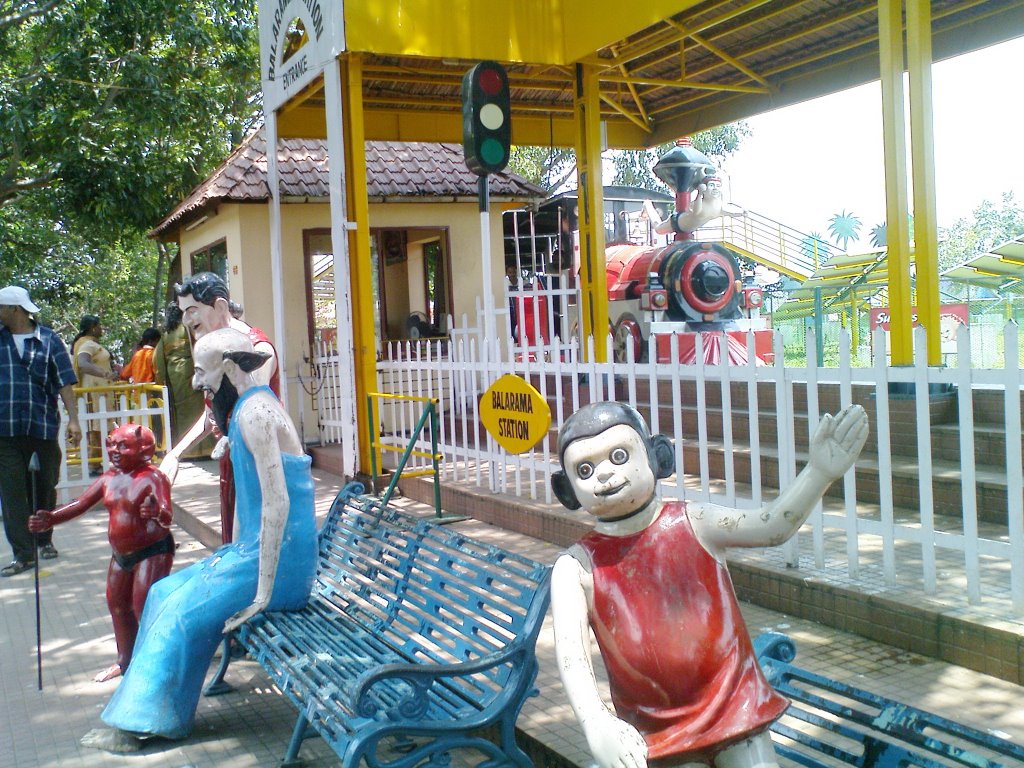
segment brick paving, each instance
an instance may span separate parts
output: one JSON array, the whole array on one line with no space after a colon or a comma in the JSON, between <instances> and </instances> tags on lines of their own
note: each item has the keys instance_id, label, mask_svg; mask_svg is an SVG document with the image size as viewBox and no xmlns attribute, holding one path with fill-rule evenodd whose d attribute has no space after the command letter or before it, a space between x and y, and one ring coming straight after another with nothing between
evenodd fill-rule
<instances>
[{"instance_id":1,"label":"brick paving","mask_svg":"<svg viewBox=\"0 0 1024 768\"><path fill-rule=\"evenodd\" d=\"M93 683L92 675L114 661L114 639L103 595L109 548L106 538L106 511L101 507L59 528L54 538L62 556L41 566L43 691L37 690L35 606L32 572L0 580L0 677L5 713L0 730L0 765L4 768L84 768L118 766L174 768L239 768L276 765L285 750L295 718L294 708L275 690L259 666L249 660L233 663L228 677L235 690L225 696L201 699L194 734L183 742L157 742L138 755L119 756L79 747L78 740L89 729L101 726L99 714L118 682ZM771 629L787 632L795 638L800 665L915 705L1024 743L1024 715L1020 685L762 608L743 606L751 634ZM586 747L558 681L549 626L541 635L538 651L541 662L540 695L529 700L520 719L520 728L548 752L542 763L587 766ZM174 490L178 569L205 556L217 537L216 480L212 463L184 465ZM547 563L559 554L554 545L473 520L455 524L468 535L493 542ZM307 739L302 752L308 766L333 766L340 762L319 739ZM339 477L318 471L317 511L322 517L342 483ZM431 508L402 497L393 502L416 513L431 514Z\"/></svg>"}]
</instances>

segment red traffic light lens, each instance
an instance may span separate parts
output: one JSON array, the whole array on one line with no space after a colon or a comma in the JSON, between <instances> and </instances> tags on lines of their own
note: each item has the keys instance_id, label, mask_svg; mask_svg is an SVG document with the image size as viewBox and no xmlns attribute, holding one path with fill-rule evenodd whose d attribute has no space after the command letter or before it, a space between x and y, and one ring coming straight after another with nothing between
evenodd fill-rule
<instances>
[{"instance_id":1,"label":"red traffic light lens","mask_svg":"<svg viewBox=\"0 0 1024 768\"><path fill-rule=\"evenodd\" d=\"M502 90L502 78L499 72L493 69L484 68L479 72L478 83L479 88L488 96L494 96Z\"/></svg>"}]
</instances>

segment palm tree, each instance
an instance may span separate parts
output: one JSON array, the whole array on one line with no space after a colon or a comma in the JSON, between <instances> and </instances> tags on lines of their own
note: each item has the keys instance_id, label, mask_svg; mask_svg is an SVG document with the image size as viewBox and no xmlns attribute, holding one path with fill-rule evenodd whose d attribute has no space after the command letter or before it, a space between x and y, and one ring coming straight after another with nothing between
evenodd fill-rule
<instances>
[{"instance_id":1,"label":"palm tree","mask_svg":"<svg viewBox=\"0 0 1024 768\"><path fill-rule=\"evenodd\" d=\"M886 222L882 222L873 227L870 234L872 246L879 248L887 246L887 226Z\"/></svg>"},{"instance_id":2,"label":"palm tree","mask_svg":"<svg viewBox=\"0 0 1024 768\"><path fill-rule=\"evenodd\" d=\"M877 248L888 247L887 226L887 222L883 221L871 229L871 244ZM912 242L914 238L914 220L912 215L908 214L907 218L908 222L909 237Z\"/></svg>"},{"instance_id":3,"label":"palm tree","mask_svg":"<svg viewBox=\"0 0 1024 768\"><path fill-rule=\"evenodd\" d=\"M862 223L859 217L844 210L840 213L836 214L831 217L829 225L829 230L836 243L846 252L849 240L857 240Z\"/></svg>"},{"instance_id":4,"label":"palm tree","mask_svg":"<svg viewBox=\"0 0 1024 768\"><path fill-rule=\"evenodd\" d=\"M830 256L831 247L820 233L813 232L801 239L800 246L800 251L802 256L809 262L813 263L816 268L826 261Z\"/></svg>"}]
</instances>

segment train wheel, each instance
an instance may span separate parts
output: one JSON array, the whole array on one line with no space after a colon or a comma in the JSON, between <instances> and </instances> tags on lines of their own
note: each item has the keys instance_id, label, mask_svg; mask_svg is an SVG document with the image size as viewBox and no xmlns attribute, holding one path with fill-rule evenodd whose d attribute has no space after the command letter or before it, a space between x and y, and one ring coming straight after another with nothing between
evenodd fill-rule
<instances>
[{"instance_id":1,"label":"train wheel","mask_svg":"<svg viewBox=\"0 0 1024 768\"><path fill-rule=\"evenodd\" d=\"M632 347L634 362L642 362L645 350L640 325L631 314L627 313L621 316L615 324L613 332L613 352L615 362L620 363L628 362L629 347Z\"/></svg>"}]
</instances>

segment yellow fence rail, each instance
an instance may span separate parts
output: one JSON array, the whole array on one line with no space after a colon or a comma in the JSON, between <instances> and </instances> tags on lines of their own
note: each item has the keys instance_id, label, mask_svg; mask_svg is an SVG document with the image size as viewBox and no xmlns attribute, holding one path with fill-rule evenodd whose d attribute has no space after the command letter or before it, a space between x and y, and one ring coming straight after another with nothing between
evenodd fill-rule
<instances>
[{"instance_id":1,"label":"yellow fence rail","mask_svg":"<svg viewBox=\"0 0 1024 768\"><path fill-rule=\"evenodd\" d=\"M398 395L374 392L367 395L368 435L371 451L371 473L372 487L376 488L379 464L383 468L383 452L388 451L402 454L381 502L383 507L388 504L400 477L433 476L435 513L438 518L442 517L439 475L439 463L444 459L438 448L438 437L439 431L438 408L439 400L435 398ZM380 440L379 400L419 402L425 406L405 448ZM409 458L414 456L431 459L431 468L404 471ZM424 428L429 425L431 448L429 453L415 448Z\"/></svg>"},{"instance_id":2,"label":"yellow fence rail","mask_svg":"<svg viewBox=\"0 0 1024 768\"><path fill-rule=\"evenodd\" d=\"M89 484L91 475L100 474L109 462L105 442L110 431L121 424L133 423L150 428L155 435L157 455L164 455L170 446L171 433L167 391L163 385L126 383L99 387L74 387L83 436L78 444L66 443L66 414L61 425L61 441L65 448L58 488L62 503L74 495L75 490Z\"/></svg>"}]
</instances>

